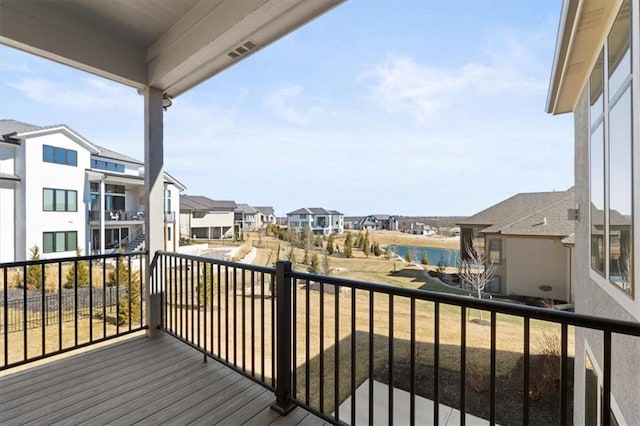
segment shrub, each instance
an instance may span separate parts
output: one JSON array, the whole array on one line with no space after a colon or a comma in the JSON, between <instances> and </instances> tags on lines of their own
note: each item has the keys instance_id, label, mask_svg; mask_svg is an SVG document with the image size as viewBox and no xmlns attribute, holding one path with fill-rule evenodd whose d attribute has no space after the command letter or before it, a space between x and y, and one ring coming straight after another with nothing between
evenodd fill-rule
<instances>
[{"instance_id":1,"label":"shrub","mask_svg":"<svg viewBox=\"0 0 640 426\"><path fill-rule=\"evenodd\" d=\"M118 305L118 324L121 324L139 322L141 318L141 303L140 280L140 275L137 271L136 273L131 274L131 282L130 286L127 278L126 287L124 293L120 297Z\"/></svg>"},{"instance_id":2,"label":"shrub","mask_svg":"<svg viewBox=\"0 0 640 426\"><path fill-rule=\"evenodd\" d=\"M545 330L537 340L537 344L540 354L541 360L537 374L533 375L531 379L531 385L529 393L529 397L534 400L541 399L559 383L561 374L561 341L559 333L549 330Z\"/></svg>"},{"instance_id":3,"label":"shrub","mask_svg":"<svg viewBox=\"0 0 640 426\"><path fill-rule=\"evenodd\" d=\"M320 268L318 254L316 253L315 252L311 258L311 261L308 270L309 273L314 274L320 274Z\"/></svg>"},{"instance_id":4,"label":"shrub","mask_svg":"<svg viewBox=\"0 0 640 426\"><path fill-rule=\"evenodd\" d=\"M405 257L407 263L412 263L414 259L413 253L411 249L408 249L406 254Z\"/></svg>"},{"instance_id":5,"label":"shrub","mask_svg":"<svg viewBox=\"0 0 640 426\"><path fill-rule=\"evenodd\" d=\"M198 281L198 297L200 305L205 305L210 304L213 299L213 294L218 288L218 282L217 278L212 275L213 267L214 266L205 264L200 269L200 275Z\"/></svg>"},{"instance_id":6,"label":"shrub","mask_svg":"<svg viewBox=\"0 0 640 426\"><path fill-rule=\"evenodd\" d=\"M64 288L73 288L77 279L77 287L87 287L89 284L89 269L86 261L78 261L74 262L68 271L66 278L66 283L64 284ZM81 249L77 247L76 251L76 255L79 256L81 255ZM76 263L77 265L77 272L76 269Z\"/></svg>"},{"instance_id":7,"label":"shrub","mask_svg":"<svg viewBox=\"0 0 640 426\"><path fill-rule=\"evenodd\" d=\"M334 252L335 243L334 238L334 234L330 234L328 238L327 247L327 251L329 255L332 255Z\"/></svg>"},{"instance_id":8,"label":"shrub","mask_svg":"<svg viewBox=\"0 0 640 426\"><path fill-rule=\"evenodd\" d=\"M31 265L27 267L26 278L26 283L28 288L33 289L40 289L42 286L45 279L45 275L44 269L42 265ZM39 260L40 256L39 247L35 244L30 250L30 260Z\"/></svg>"},{"instance_id":9,"label":"shrub","mask_svg":"<svg viewBox=\"0 0 640 426\"><path fill-rule=\"evenodd\" d=\"M426 251L424 251L422 256L421 263L423 265L428 265L429 263L429 261L428 256Z\"/></svg>"},{"instance_id":10,"label":"shrub","mask_svg":"<svg viewBox=\"0 0 640 426\"><path fill-rule=\"evenodd\" d=\"M378 242L376 240L373 245L372 251L375 256L380 256L382 253L382 251Z\"/></svg>"},{"instance_id":11,"label":"shrub","mask_svg":"<svg viewBox=\"0 0 640 426\"><path fill-rule=\"evenodd\" d=\"M347 236L345 240L344 247L344 255L348 258L349 258L353 257L352 250L353 241L353 237L351 233L347 233Z\"/></svg>"}]
</instances>

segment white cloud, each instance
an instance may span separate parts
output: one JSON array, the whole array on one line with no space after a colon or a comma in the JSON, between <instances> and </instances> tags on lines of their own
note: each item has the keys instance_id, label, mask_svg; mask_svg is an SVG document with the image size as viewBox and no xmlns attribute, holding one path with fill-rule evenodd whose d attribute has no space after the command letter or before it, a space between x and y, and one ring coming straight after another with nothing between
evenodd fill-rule
<instances>
[{"instance_id":1,"label":"white cloud","mask_svg":"<svg viewBox=\"0 0 640 426\"><path fill-rule=\"evenodd\" d=\"M293 84L289 84L275 90L265 98L265 104L271 111L284 120L301 125L307 124L313 116L326 110L323 106L310 106L303 105L304 101L301 96L303 91L303 87ZM321 103L323 101L315 98L313 101Z\"/></svg>"},{"instance_id":2,"label":"white cloud","mask_svg":"<svg viewBox=\"0 0 640 426\"><path fill-rule=\"evenodd\" d=\"M74 110L85 111L102 111L106 110L140 112L143 100L133 89L105 80L94 77L86 77L69 83L65 83L34 77L36 78L23 78L14 82L5 83L21 92L27 97L41 104Z\"/></svg>"},{"instance_id":3,"label":"white cloud","mask_svg":"<svg viewBox=\"0 0 640 426\"><path fill-rule=\"evenodd\" d=\"M541 81L522 75L509 66L497 66L471 62L456 68L433 67L417 63L411 56L396 56L364 73L362 77L373 81L372 90L374 100L386 110L393 113L408 112L417 120L421 122L427 121L440 112L453 105L469 100L474 95L486 96L499 93L503 94L513 92L520 94L533 92L538 93L546 87Z\"/></svg>"}]
</instances>

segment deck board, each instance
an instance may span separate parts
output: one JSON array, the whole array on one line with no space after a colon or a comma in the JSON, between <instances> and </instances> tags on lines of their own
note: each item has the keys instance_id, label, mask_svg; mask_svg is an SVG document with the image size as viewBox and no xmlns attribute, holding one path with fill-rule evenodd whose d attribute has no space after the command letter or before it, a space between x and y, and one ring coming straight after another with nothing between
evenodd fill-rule
<instances>
[{"instance_id":1,"label":"deck board","mask_svg":"<svg viewBox=\"0 0 640 426\"><path fill-rule=\"evenodd\" d=\"M286 417L281 417L268 407L276 400L274 394L266 388L213 360L204 363L202 354L174 338L164 335L154 338L139 336L77 354L71 353L63 358L13 373L9 370L0 376L0 424L20 425L27 424L157 425L210 424L294 425L303 420L321 424L321 420L298 407Z\"/></svg>"}]
</instances>

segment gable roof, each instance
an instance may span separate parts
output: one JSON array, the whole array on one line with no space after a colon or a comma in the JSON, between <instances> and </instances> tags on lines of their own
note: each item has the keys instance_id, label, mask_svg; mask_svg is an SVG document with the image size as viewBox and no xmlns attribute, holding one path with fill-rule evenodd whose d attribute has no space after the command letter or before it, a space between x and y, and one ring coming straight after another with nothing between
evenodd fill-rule
<instances>
[{"instance_id":1,"label":"gable roof","mask_svg":"<svg viewBox=\"0 0 640 426\"><path fill-rule=\"evenodd\" d=\"M238 203L237 206L236 211L239 212L245 213L252 214L256 213L258 211L256 209L252 207L247 204L243 203Z\"/></svg>"},{"instance_id":2,"label":"gable roof","mask_svg":"<svg viewBox=\"0 0 640 426\"><path fill-rule=\"evenodd\" d=\"M323 208L315 207L310 208L301 208L297 210L287 213L287 216L292 215L308 214L319 215L341 215L343 214L335 210L328 210Z\"/></svg>"},{"instance_id":3,"label":"gable roof","mask_svg":"<svg viewBox=\"0 0 640 426\"><path fill-rule=\"evenodd\" d=\"M566 191L531 193L519 193L458 223L458 225L475 225L484 226L480 232L485 233L500 233L508 235L567 236L574 232L575 226L574 221L568 219L567 210L575 207L574 187Z\"/></svg>"},{"instance_id":4,"label":"gable roof","mask_svg":"<svg viewBox=\"0 0 640 426\"><path fill-rule=\"evenodd\" d=\"M68 137L94 154L100 152L97 146L82 136L77 132L68 126L63 124L47 126L38 126L14 120L4 119L0 121L0 134L3 140L11 142L31 137L35 137L57 132L64 133Z\"/></svg>"},{"instance_id":5,"label":"gable roof","mask_svg":"<svg viewBox=\"0 0 640 426\"><path fill-rule=\"evenodd\" d=\"M180 211L197 210L227 210L232 211L236 209L236 204L234 201L226 200L213 200L204 196L180 195Z\"/></svg>"},{"instance_id":6,"label":"gable roof","mask_svg":"<svg viewBox=\"0 0 640 426\"><path fill-rule=\"evenodd\" d=\"M262 213L266 215L275 215L275 212L273 207L269 206L256 206L255 209Z\"/></svg>"}]
</instances>

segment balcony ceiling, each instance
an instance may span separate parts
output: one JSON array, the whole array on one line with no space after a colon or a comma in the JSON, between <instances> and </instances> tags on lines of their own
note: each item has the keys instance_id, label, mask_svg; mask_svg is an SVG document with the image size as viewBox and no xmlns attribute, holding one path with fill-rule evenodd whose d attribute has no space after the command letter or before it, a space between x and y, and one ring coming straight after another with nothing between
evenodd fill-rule
<instances>
[{"instance_id":1,"label":"balcony ceiling","mask_svg":"<svg viewBox=\"0 0 640 426\"><path fill-rule=\"evenodd\" d=\"M76 0L1 0L0 5L0 43L8 45L139 89L149 86L160 89L174 97L215 75L337 5L344 0Z\"/></svg>"}]
</instances>

